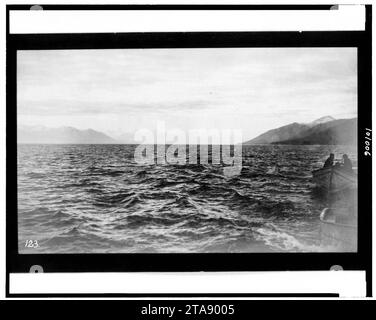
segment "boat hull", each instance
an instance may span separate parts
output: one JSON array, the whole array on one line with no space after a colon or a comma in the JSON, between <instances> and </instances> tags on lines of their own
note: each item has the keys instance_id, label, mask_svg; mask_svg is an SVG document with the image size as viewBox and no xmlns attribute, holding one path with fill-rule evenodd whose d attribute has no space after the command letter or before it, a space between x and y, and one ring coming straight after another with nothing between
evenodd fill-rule
<instances>
[{"instance_id":1,"label":"boat hull","mask_svg":"<svg viewBox=\"0 0 376 320\"><path fill-rule=\"evenodd\" d=\"M354 219L350 222L349 221L345 222L337 222L341 220L341 216L333 214L331 209L326 208L321 214L320 217L321 241L322 245L331 247L335 250L339 250L342 252L357 252L357 226Z\"/></svg>"},{"instance_id":2,"label":"boat hull","mask_svg":"<svg viewBox=\"0 0 376 320\"><path fill-rule=\"evenodd\" d=\"M331 167L329 168L323 168L312 172L313 176L313 181L317 187L325 191L330 191L330 193L334 193L342 191L346 189L352 189L356 188L357 182L357 175L353 172L344 171L342 167L337 168L335 167Z\"/></svg>"}]
</instances>

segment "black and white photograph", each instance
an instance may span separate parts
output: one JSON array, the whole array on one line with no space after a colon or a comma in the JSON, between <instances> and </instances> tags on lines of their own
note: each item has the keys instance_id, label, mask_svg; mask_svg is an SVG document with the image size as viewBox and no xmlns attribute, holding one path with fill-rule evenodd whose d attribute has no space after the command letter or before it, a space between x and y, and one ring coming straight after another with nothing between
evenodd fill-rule
<instances>
[{"instance_id":1,"label":"black and white photograph","mask_svg":"<svg viewBox=\"0 0 376 320\"><path fill-rule=\"evenodd\" d=\"M358 106L357 47L227 47L212 48L17 50L17 152L18 250L20 254L123 253L269 253L292 252L358 252L357 202Z\"/></svg>"}]
</instances>

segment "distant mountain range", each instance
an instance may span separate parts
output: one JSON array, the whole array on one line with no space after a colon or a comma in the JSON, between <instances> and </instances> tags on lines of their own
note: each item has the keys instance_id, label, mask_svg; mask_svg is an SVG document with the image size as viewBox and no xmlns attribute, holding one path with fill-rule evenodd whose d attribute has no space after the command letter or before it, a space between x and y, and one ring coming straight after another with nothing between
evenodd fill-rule
<instances>
[{"instance_id":1,"label":"distant mountain range","mask_svg":"<svg viewBox=\"0 0 376 320\"><path fill-rule=\"evenodd\" d=\"M68 144L106 144L117 143L117 141L109 136L101 132L90 129L84 130L80 130L73 127L69 127L49 128L42 126L19 126L17 132L17 143L25 143Z\"/></svg>"},{"instance_id":2,"label":"distant mountain range","mask_svg":"<svg viewBox=\"0 0 376 320\"><path fill-rule=\"evenodd\" d=\"M114 136L116 140L118 143L125 144L139 144L139 142L135 141L133 133L122 133L124 134Z\"/></svg>"},{"instance_id":3,"label":"distant mountain range","mask_svg":"<svg viewBox=\"0 0 376 320\"><path fill-rule=\"evenodd\" d=\"M310 145L314 144L329 145L357 145L357 118L347 119L339 119L337 120L330 116L326 116L318 119L308 124L304 124L295 122L291 124L270 130L242 144L248 145L261 144L281 144Z\"/></svg>"},{"instance_id":4,"label":"distant mountain range","mask_svg":"<svg viewBox=\"0 0 376 320\"><path fill-rule=\"evenodd\" d=\"M262 134L251 140L244 142L245 145L266 144L292 144L301 145L306 144L310 145L314 144L329 145L356 145L357 141L357 118L337 120L330 116L326 116L309 123L304 124L295 122L291 124L270 130ZM135 143L132 134L128 133L118 136L115 139L106 134L92 129L82 130L72 127L49 128L42 126L18 126L17 139L18 143L55 144L128 144Z\"/></svg>"}]
</instances>

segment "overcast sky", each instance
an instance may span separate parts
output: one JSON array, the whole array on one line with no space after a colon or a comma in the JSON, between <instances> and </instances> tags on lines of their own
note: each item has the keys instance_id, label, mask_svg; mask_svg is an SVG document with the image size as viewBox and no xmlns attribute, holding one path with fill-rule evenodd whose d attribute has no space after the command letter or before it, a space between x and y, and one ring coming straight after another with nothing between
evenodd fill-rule
<instances>
[{"instance_id":1,"label":"overcast sky","mask_svg":"<svg viewBox=\"0 0 376 320\"><path fill-rule=\"evenodd\" d=\"M157 121L166 121L166 127L187 130L197 128L242 129L244 141L270 129L294 122L309 122L326 115L330 115L336 118L347 118L357 116L357 54L355 48L215 48L209 49L147 49L18 51L17 71L18 119L20 125L41 125L49 127L72 126L81 129L91 128L112 135L131 133L140 128L155 128Z\"/></svg>"}]
</instances>

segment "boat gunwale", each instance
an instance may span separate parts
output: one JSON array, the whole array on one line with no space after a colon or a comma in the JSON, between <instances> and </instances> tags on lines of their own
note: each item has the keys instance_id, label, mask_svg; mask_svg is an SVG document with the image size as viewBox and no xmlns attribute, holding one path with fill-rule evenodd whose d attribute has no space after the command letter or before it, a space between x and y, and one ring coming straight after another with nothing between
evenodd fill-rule
<instances>
[{"instance_id":1,"label":"boat gunwale","mask_svg":"<svg viewBox=\"0 0 376 320\"><path fill-rule=\"evenodd\" d=\"M342 167L337 168L335 167L331 168L325 168L317 169L312 171L313 176L319 176L330 173L332 170L334 174L335 173L338 174L341 176L345 178L349 177L352 178L357 178L357 174L356 173L352 171L353 172L346 171L344 172Z\"/></svg>"},{"instance_id":2,"label":"boat gunwale","mask_svg":"<svg viewBox=\"0 0 376 320\"><path fill-rule=\"evenodd\" d=\"M352 225L348 224L338 223L334 221L325 220L326 214L329 210L333 210L330 208L325 208L320 215L320 222L330 225L342 227L353 229L357 230L357 225Z\"/></svg>"}]
</instances>

